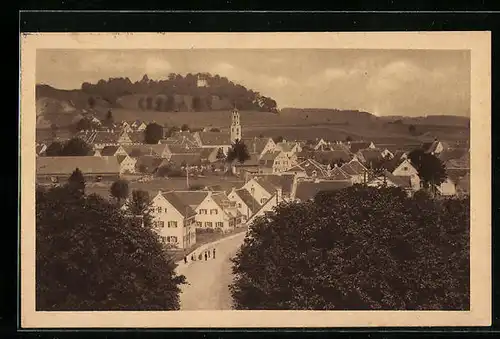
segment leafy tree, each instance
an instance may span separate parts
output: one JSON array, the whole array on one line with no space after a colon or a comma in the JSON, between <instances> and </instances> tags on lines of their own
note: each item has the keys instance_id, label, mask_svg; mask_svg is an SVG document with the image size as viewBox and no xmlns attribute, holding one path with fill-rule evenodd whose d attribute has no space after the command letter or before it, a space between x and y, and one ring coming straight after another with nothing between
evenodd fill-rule
<instances>
[{"instance_id":1,"label":"leafy tree","mask_svg":"<svg viewBox=\"0 0 500 339\"><path fill-rule=\"evenodd\" d=\"M144 140L146 144L158 144L158 142L163 136L163 127L160 125L156 123L149 123L144 131Z\"/></svg>"},{"instance_id":2,"label":"leafy tree","mask_svg":"<svg viewBox=\"0 0 500 339\"><path fill-rule=\"evenodd\" d=\"M82 118L74 125L74 129L77 131L81 131L97 129L99 128L99 125L93 122L91 119L87 118Z\"/></svg>"},{"instance_id":3,"label":"leafy tree","mask_svg":"<svg viewBox=\"0 0 500 339\"><path fill-rule=\"evenodd\" d=\"M111 196L113 196L117 201L119 205L121 201L121 200L127 198L129 194L129 186L128 181L120 179L116 181L111 185L110 190Z\"/></svg>"},{"instance_id":4,"label":"leafy tree","mask_svg":"<svg viewBox=\"0 0 500 339\"><path fill-rule=\"evenodd\" d=\"M64 147L64 144L58 141L54 141L48 146L45 152L46 156L52 157L56 156L60 156Z\"/></svg>"},{"instance_id":5,"label":"leafy tree","mask_svg":"<svg viewBox=\"0 0 500 339\"><path fill-rule=\"evenodd\" d=\"M130 200L126 204L126 210L129 215L136 218L140 217L141 223L144 227L152 228L153 224L152 222L153 220L151 206L151 202L150 197L148 192L143 190L133 190L131 196Z\"/></svg>"},{"instance_id":6,"label":"leafy tree","mask_svg":"<svg viewBox=\"0 0 500 339\"><path fill-rule=\"evenodd\" d=\"M418 172L418 174L423 184L424 188L429 189L432 194L435 194L438 186L446 180L447 176L446 170L445 166L441 160L435 156L429 153L424 152L422 149L417 149L410 152L408 156L412 164Z\"/></svg>"},{"instance_id":7,"label":"leafy tree","mask_svg":"<svg viewBox=\"0 0 500 339\"><path fill-rule=\"evenodd\" d=\"M400 188L377 188L355 185L342 190L318 193L313 201L282 204L269 214L256 219L249 229L249 233L233 261L234 280L230 288L235 309L271 310L468 310L469 306L469 199L431 200L426 198L412 199Z\"/></svg>"},{"instance_id":8,"label":"leafy tree","mask_svg":"<svg viewBox=\"0 0 500 339\"><path fill-rule=\"evenodd\" d=\"M36 311L159 311L179 309L179 286L185 282L185 277L175 274L175 265L159 240L157 234L149 228L138 227L120 210L97 195L76 195L66 188L56 188L45 190L38 188L36 192Z\"/></svg>"},{"instance_id":9,"label":"leafy tree","mask_svg":"<svg viewBox=\"0 0 500 339\"><path fill-rule=\"evenodd\" d=\"M76 168L68 179L68 186L76 191L83 193L85 192L85 180L83 175L79 168Z\"/></svg>"},{"instance_id":10,"label":"leafy tree","mask_svg":"<svg viewBox=\"0 0 500 339\"><path fill-rule=\"evenodd\" d=\"M220 148L217 150L216 159L219 161L224 161L226 158L226 154L225 156L224 152L222 148Z\"/></svg>"},{"instance_id":11,"label":"leafy tree","mask_svg":"<svg viewBox=\"0 0 500 339\"><path fill-rule=\"evenodd\" d=\"M96 101L94 97L90 96L88 99L88 104L90 108L94 108L96 103Z\"/></svg>"},{"instance_id":12,"label":"leafy tree","mask_svg":"<svg viewBox=\"0 0 500 339\"><path fill-rule=\"evenodd\" d=\"M81 139L77 137L76 137L67 141L64 145L62 150L61 151L60 156L87 156L91 153L92 149L91 148L86 142Z\"/></svg>"},{"instance_id":13,"label":"leafy tree","mask_svg":"<svg viewBox=\"0 0 500 339\"><path fill-rule=\"evenodd\" d=\"M189 131L189 126L187 124L183 124L181 127L181 131Z\"/></svg>"},{"instance_id":14,"label":"leafy tree","mask_svg":"<svg viewBox=\"0 0 500 339\"><path fill-rule=\"evenodd\" d=\"M106 113L105 124L107 126L112 126L114 122L114 120L113 115L111 110L108 110L107 115Z\"/></svg>"},{"instance_id":15,"label":"leafy tree","mask_svg":"<svg viewBox=\"0 0 500 339\"><path fill-rule=\"evenodd\" d=\"M251 158L247 147L245 143L241 140L235 140L231 148L230 148L226 157L226 160L231 163L236 160L240 163L243 163Z\"/></svg>"},{"instance_id":16,"label":"leafy tree","mask_svg":"<svg viewBox=\"0 0 500 339\"><path fill-rule=\"evenodd\" d=\"M274 137L273 140L275 143L278 143L283 141L285 139L281 136L276 136L278 137Z\"/></svg>"}]
</instances>

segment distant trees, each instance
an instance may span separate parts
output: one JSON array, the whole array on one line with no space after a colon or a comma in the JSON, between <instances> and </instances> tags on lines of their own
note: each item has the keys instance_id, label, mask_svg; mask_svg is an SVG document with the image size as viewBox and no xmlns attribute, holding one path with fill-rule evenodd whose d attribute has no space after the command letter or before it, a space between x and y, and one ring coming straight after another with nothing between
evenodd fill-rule
<instances>
[{"instance_id":1,"label":"distant trees","mask_svg":"<svg viewBox=\"0 0 500 339\"><path fill-rule=\"evenodd\" d=\"M447 175L445 166L441 160L432 154L424 152L422 149L417 149L410 152L408 156L412 164L418 172L418 174L423 184L424 188L429 189L432 194L435 194L437 187L443 183L447 179Z\"/></svg>"},{"instance_id":2,"label":"distant trees","mask_svg":"<svg viewBox=\"0 0 500 339\"><path fill-rule=\"evenodd\" d=\"M92 151L91 147L84 141L81 139L76 137L64 142L55 141L50 144L47 148L46 152L46 156L88 156Z\"/></svg>"},{"instance_id":3,"label":"distant trees","mask_svg":"<svg viewBox=\"0 0 500 339\"><path fill-rule=\"evenodd\" d=\"M193 111L229 109L235 106L242 110L254 110L277 113L277 103L273 99L234 83L224 77L208 74L203 74L209 86L201 88L197 88L196 81L198 74L187 74L183 76L179 74L169 75L167 79L155 81L144 75L140 81L131 82L129 78L120 77L100 80L95 84L86 83L82 84L82 91L89 96L89 107L91 98L95 101L94 96L104 98L112 104L116 104L116 99L131 94L140 94L136 105L143 110L172 111L186 109L180 101L176 103L174 96L192 97L192 107ZM212 101L215 96L217 104Z\"/></svg>"},{"instance_id":4,"label":"distant trees","mask_svg":"<svg viewBox=\"0 0 500 339\"><path fill-rule=\"evenodd\" d=\"M283 142L284 139L283 136L276 136L278 137L274 137L272 138L275 143L278 143Z\"/></svg>"},{"instance_id":5,"label":"distant trees","mask_svg":"<svg viewBox=\"0 0 500 339\"><path fill-rule=\"evenodd\" d=\"M245 310L470 310L469 198L459 199L433 200L421 195L416 198L408 197L402 188L376 188L355 185L338 191L318 193L313 201L282 204L269 214L256 219L249 229L249 233L233 261L234 280L230 288L235 308Z\"/></svg>"},{"instance_id":6,"label":"distant trees","mask_svg":"<svg viewBox=\"0 0 500 339\"><path fill-rule=\"evenodd\" d=\"M181 129L180 127L181 131L189 131L190 129L188 125L186 124L182 124Z\"/></svg>"},{"instance_id":7,"label":"distant trees","mask_svg":"<svg viewBox=\"0 0 500 339\"><path fill-rule=\"evenodd\" d=\"M98 129L101 126L88 118L86 117L81 119L74 125L74 129L76 132L81 131Z\"/></svg>"},{"instance_id":8,"label":"distant trees","mask_svg":"<svg viewBox=\"0 0 500 339\"><path fill-rule=\"evenodd\" d=\"M144 140L146 144L156 144L160 141L159 140L163 138L163 127L160 125L156 123L149 123L144 131Z\"/></svg>"},{"instance_id":9,"label":"distant trees","mask_svg":"<svg viewBox=\"0 0 500 339\"><path fill-rule=\"evenodd\" d=\"M226 157L226 161L231 162L231 163L236 160L240 163L243 163L251 158L247 147L245 143L241 140L235 140L231 148L230 148Z\"/></svg>"},{"instance_id":10,"label":"distant trees","mask_svg":"<svg viewBox=\"0 0 500 339\"><path fill-rule=\"evenodd\" d=\"M220 148L217 150L216 159L219 161L224 161L226 158L226 154L225 156L224 152L222 148Z\"/></svg>"},{"instance_id":11,"label":"distant trees","mask_svg":"<svg viewBox=\"0 0 500 339\"><path fill-rule=\"evenodd\" d=\"M115 198L119 205L122 200L127 198L129 194L129 186L128 181L121 179L120 179L112 183L110 188L110 192L111 196Z\"/></svg>"},{"instance_id":12,"label":"distant trees","mask_svg":"<svg viewBox=\"0 0 500 339\"><path fill-rule=\"evenodd\" d=\"M140 219L143 226L148 228L152 228L153 224L152 210L150 197L148 192L143 190L132 190L131 196L129 200L126 204L126 212L131 218Z\"/></svg>"},{"instance_id":13,"label":"distant trees","mask_svg":"<svg viewBox=\"0 0 500 339\"><path fill-rule=\"evenodd\" d=\"M175 273L175 264L161 242L156 232L149 227L138 227L128 215L106 200L96 195L78 195L66 187L59 187L48 190L36 188L36 268L36 311L156 311L179 310L180 285L185 283L185 277Z\"/></svg>"},{"instance_id":14,"label":"distant trees","mask_svg":"<svg viewBox=\"0 0 500 339\"><path fill-rule=\"evenodd\" d=\"M114 123L114 118L111 110L108 110L106 117L104 122L106 126L111 127Z\"/></svg>"}]
</instances>

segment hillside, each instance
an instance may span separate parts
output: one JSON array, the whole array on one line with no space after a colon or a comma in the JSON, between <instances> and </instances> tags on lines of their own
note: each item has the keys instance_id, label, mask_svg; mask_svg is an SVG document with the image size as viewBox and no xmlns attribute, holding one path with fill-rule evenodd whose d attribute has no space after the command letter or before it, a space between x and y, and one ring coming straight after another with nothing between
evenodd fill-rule
<instances>
[{"instance_id":1,"label":"hillside","mask_svg":"<svg viewBox=\"0 0 500 339\"><path fill-rule=\"evenodd\" d=\"M429 125L452 126L468 126L470 122L470 117L447 115L428 115L424 117L416 117L394 116L390 116L380 117L381 120L388 123L401 123L407 125Z\"/></svg>"}]
</instances>

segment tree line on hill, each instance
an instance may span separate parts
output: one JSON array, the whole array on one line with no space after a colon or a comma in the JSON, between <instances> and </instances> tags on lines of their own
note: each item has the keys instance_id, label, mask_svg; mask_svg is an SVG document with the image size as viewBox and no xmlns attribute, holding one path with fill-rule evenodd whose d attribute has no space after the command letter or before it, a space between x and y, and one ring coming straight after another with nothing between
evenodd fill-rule
<instances>
[{"instance_id":1,"label":"tree line on hill","mask_svg":"<svg viewBox=\"0 0 500 339\"><path fill-rule=\"evenodd\" d=\"M218 98L225 100L232 106L242 110L253 110L271 112L277 112L277 102L271 98L264 96L239 84L233 82L224 77L207 73L188 74L184 75L170 73L166 79L154 81L146 75L139 81L133 82L128 78L119 77L99 80L95 85L87 82L82 84L81 91L91 96L88 100L90 108L95 105L98 97L103 99L114 105L118 105L117 100L121 97L139 94L137 105L140 109L163 111L181 111L188 108L183 97L192 97L191 105L193 110L197 111L227 109L228 107L217 108L214 102ZM200 75L208 82L206 87L198 87L197 82Z\"/></svg>"}]
</instances>

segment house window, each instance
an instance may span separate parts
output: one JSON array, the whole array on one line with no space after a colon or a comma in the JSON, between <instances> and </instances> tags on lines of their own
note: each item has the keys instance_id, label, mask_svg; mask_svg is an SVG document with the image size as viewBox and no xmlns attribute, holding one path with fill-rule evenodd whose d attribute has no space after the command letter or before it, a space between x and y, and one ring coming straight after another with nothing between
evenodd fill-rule
<instances>
[{"instance_id":1,"label":"house window","mask_svg":"<svg viewBox=\"0 0 500 339\"><path fill-rule=\"evenodd\" d=\"M403 170L406 171L408 170L408 167L404 166L406 167L403 167Z\"/></svg>"},{"instance_id":2,"label":"house window","mask_svg":"<svg viewBox=\"0 0 500 339\"><path fill-rule=\"evenodd\" d=\"M156 224L157 227L160 228L164 228L164 221L157 221Z\"/></svg>"},{"instance_id":3,"label":"house window","mask_svg":"<svg viewBox=\"0 0 500 339\"><path fill-rule=\"evenodd\" d=\"M223 227L223 222L216 222L216 227L221 228Z\"/></svg>"},{"instance_id":4,"label":"house window","mask_svg":"<svg viewBox=\"0 0 500 339\"><path fill-rule=\"evenodd\" d=\"M200 214L207 214L207 210L205 209L200 209Z\"/></svg>"},{"instance_id":5,"label":"house window","mask_svg":"<svg viewBox=\"0 0 500 339\"><path fill-rule=\"evenodd\" d=\"M261 200L260 198L260 203L263 204L268 200L266 198L262 198Z\"/></svg>"},{"instance_id":6,"label":"house window","mask_svg":"<svg viewBox=\"0 0 500 339\"><path fill-rule=\"evenodd\" d=\"M164 208L164 212L167 213L167 208Z\"/></svg>"},{"instance_id":7,"label":"house window","mask_svg":"<svg viewBox=\"0 0 500 339\"><path fill-rule=\"evenodd\" d=\"M163 208L161 207L157 207L157 211L158 213L162 213Z\"/></svg>"},{"instance_id":8,"label":"house window","mask_svg":"<svg viewBox=\"0 0 500 339\"><path fill-rule=\"evenodd\" d=\"M168 224L168 228L177 228L177 221L169 221Z\"/></svg>"},{"instance_id":9,"label":"house window","mask_svg":"<svg viewBox=\"0 0 500 339\"><path fill-rule=\"evenodd\" d=\"M167 241L167 237L163 236L161 236L161 241L164 243L168 242Z\"/></svg>"},{"instance_id":10,"label":"house window","mask_svg":"<svg viewBox=\"0 0 500 339\"><path fill-rule=\"evenodd\" d=\"M170 236L170 238L169 236L170 240L169 242L173 243L177 243L178 241L176 236Z\"/></svg>"},{"instance_id":11,"label":"house window","mask_svg":"<svg viewBox=\"0 0 500 339\"><path fill-rule=\"evenodd\" d=\"M196 227L202 227L202 222L196 222Z\"/></svg>"},{"instance_id":12,"label":"house window","mask_svg":"<svg viewBox=\"0 0 500 339\"><path fill-rule=\"evenodd\" d=\"M213 214L217 215L218 213L217 209L211 209L210 212L211 216Z\"/></svg>"},{"instance_id":13,"label":"house window","mask_svg":"<svg viewBox=\"0 0 500 339\"><path fill-rule=\"evenodd\" d=\"M242 206L242 204L240 203L238 203L238 208L241 208Z\"/></svg>"},{"instance_id":14,"label":"house window","mask_svg":"<svg viewBox=\"0 0 500 339\"><path fill-rule=\"evenodd\" d=\"M205 222L205 227L210 228L212 228L212 222Z\"/></svg>"}]
</instances>

